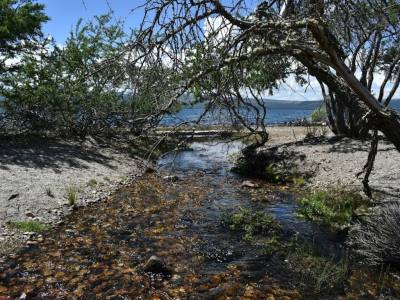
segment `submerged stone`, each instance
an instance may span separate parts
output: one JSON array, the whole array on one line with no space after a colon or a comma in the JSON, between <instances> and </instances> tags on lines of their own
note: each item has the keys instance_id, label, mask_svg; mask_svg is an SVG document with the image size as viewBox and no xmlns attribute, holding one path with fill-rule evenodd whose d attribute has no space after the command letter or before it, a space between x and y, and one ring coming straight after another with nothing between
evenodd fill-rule
<instances>
[{"instance_id":1,"label":"submerged stone","mask_svg":"<svg viewBox=\"0 0 400 300\"><path fill-rule=\"evenodd\" d=\"M160 258L154 255L153 254L148 260L143 267L144 272L148 273L161 274L165 276L171 275L172 272L170 268L168 268L165 262Z\"/></svg>"},{"instance_id":2,"label":"submerged stone","mask_svg":"<svg viewBox=\"0 0 400 300\"><path fill-rule=\"evenodd\" d=\"M244 181L243 181L241 185L241 187L250 188L259 188L259 185L258 184L248 180Z\"/></svg>"}]
</instances>

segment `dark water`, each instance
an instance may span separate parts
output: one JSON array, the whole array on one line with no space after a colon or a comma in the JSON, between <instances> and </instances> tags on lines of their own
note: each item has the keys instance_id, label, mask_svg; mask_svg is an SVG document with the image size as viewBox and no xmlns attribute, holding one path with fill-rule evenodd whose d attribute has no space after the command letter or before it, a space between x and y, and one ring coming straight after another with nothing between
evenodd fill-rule
<instances>
[{"instance_id":1,"label":"dark water","mask_svg":"<svg viewBox=\"0 0 400 300\"><path fill-rule=\"evenodd\" d=\"M265 120L267 124L281 124L293 121L296 121L309 118L314 110L322 105L323 101L288 101L271 100L266 101L268 110L266 120ZM170 125L177 124L181 122L195 122L203 112L204 106L203 104L196 104L196 105L183 108L183 109L176 114L164 117L162 124L165 125ZM220 111L213 114L207 114L203 119L201 123L204 124L218 124L226 122L223 116L227 114ZM390 106L400 112L400 100L394 100Z\"/></svg>"}]
</instances>

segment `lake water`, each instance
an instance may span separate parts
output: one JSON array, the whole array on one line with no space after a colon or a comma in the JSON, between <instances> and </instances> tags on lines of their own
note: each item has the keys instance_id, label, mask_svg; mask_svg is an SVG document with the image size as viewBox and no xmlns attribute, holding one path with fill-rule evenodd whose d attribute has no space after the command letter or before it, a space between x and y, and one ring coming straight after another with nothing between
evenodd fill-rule
<instances>
[{"instance_id":1,"label":"lake water","mask_svg":"<svg viewBox=\"0 0 400 300\"><path fill-rule=\"evenodd\" d=\"M266 121L267 124L283 124L291 121L295 121L310 117L310 116L314 110L322 105L323 101L289 101L267 100L267 109L268 109ZM183 108L183 109L176 114L164 117L161 123L164 125L175 125L184 122L195 122L200 117L204 109L204 104L196 104L196 105ZM204 124L214 124L227 123L223 120L224 112L219 112L212 114L207 114L203 119L201 123ZM395 100L390 104L393 108L400 112L400 100Z\"/></svg>"}]
</instances>

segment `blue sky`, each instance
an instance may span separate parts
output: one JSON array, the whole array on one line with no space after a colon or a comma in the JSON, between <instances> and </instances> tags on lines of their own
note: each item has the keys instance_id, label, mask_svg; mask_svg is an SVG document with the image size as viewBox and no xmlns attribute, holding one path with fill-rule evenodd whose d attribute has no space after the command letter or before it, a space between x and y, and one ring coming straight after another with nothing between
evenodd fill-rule
<instances>
[{"instance_id":1,"label":"blue sky","mask_svg":"<svg viewBox=\"0 0 400 300\"><path fill-rule=\"evenodd\" d=\"M66 39L71 29L73 28L80 18L90 20L93 16L103 14L108 12L112 9L116 18L126 21L126 27L137 27L142 17L142 11L139 10L133 11L132 10L145 2L141 0L73 0L38 0L38 2L46 5L45 11L51 20L44 25L43 30L45 34L53 36L57 42L62 44Z\"/></svg>"},{"instance_id":2,"label":"blue sky","mask_svg":"<svg viewBox=\"0 0 400 300\"><path fill-rule=\"evenodd\" d=\"M127 27L138 27L143 16L143 10L132 10L143 4L145 0L55 0L38 0L38 2L46 5L45 11L51 20L44 25L43 30L46 35L50 35L54 37L57 43L63 44L71 31L80 18L86 20L90 20L93 16L103 14L109 12L112 8L115 18L124 20ZM297 86L283 84L279 90L272 96L268 96L268 98L278 99L299 100L317 100L321 99L318 86L314 86L314 89L307 88L307 91Z\"/></svg>"},{"instance_id":3,"label":"blue sky","mask_svg":"<svg viewBox=\"0 0 400 300\"><path fill-rule=\"evenodd\" d=\"M45 11L51 20L44 25L43 30L45 34L53 36L58 44L63 44L67 37L70 31L80 19L89 20L94 16L106 13L112 10L116 19L120 19L124 21L127 27L138 27L143 16L143 10L138 9L133 11L133 10L147 1L143 0L38 0L38 2L46 5ZM306 89L298 86L293 79L289 79L286 84L282 84L279 90L272 95L267 97L273 99L294 100L320 100L322 97L319 86L316 80L311 79L311 85ZM396 97L399 97L400 92L396 92ZM378 91L378 85L373 89ZM254 0L247 0L253 4Z\"/></svg>"}]
</instances>

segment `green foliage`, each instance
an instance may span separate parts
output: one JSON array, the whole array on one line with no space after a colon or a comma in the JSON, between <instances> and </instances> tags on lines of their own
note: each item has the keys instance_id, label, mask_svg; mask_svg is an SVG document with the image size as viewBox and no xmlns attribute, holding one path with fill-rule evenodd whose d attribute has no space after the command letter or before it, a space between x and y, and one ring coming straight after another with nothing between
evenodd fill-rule
<instances>
[{"instance_id":1,"label":"green foliage","mask_svg":"<svg viewBox=\"0 0 400 300\"><path fill-rule=\"evenodd\" d=\"M66 196L68 203L70 206L74 206L76 203L78 199L78 192L77 188L73 187L69 187L66 192Z\"/></svg>"},{"instance_id":2,"label":"green foliage","mask_svg":"<svg viewBox=\"0 0 400 300\"><path fill-rule=\"evenodd\" d=\"M302 186L305 184L305 180L303 176L298 172L294 170L287 170L281 167L279 167L275 165L268 165L265 169L265 173L264 177L268 182L280 184L287 183L292 183L297 186Z\"/></svg>"},{"instance_id":3,"label":"green foliage","mask_svg":"<svg viewBox=\"0 0 400 300\"><path fill-rule=\"evenodd\" d=\"M292 240L286 258L290 265L292 270L298 275L300 283L302 284L304 289L308 290L314 294L322 293L343 285L347 280L349 272L349 267L347 259L343 259L337 262L328 259L317 254L309 244L305 242L300 242L297 240Z\"/></svg>"},{"instance_id":4,"label":"green foliage","mask_svg":"<svg viewBox=\"0 0 400 300\"><path fill-rule=\"evenodd\" d=\"M90 179L87 184L89 187L94 188L96 187L98 183L96 179Z\"/></svg>"},{"instance_id":5,"label":"green foliage","mask_svg":"<svg viewBox=\"0 0 400 300\"><path fill-rule=\"evenodd\" d=\"M245 208L239 208L237 211L223 216L223 223L227 225L231 230L240 231L244 232L244 239L248 241L252 241L255 235L264 235L272 233L279 229L279 224L274 220L272 216L262 211L258 211L254 212L249 209Z\"/></svg>"},{"instance_id":6,"label":"green foliage","mask_svg":"<svg viewBox=\"0 0 400 300\"><path fill-rule=\"evenodd\" d=\"M8 225L10 228L15 229L22 231L31 232L42 232L48 229L50 227L38 221L17 221L15 222L10 222Z\"/></svg>"},{"instance_id":7,"label":"green foliage","mask_svg":"<svg viewBox=\"0 0 400 300\"><path fill-rule=\"evenodd\" d=\"M0 74L5 71L4 58L11 58L32 46L31 43L36 37L41 35L41 25L49 19L44 13L44 5L35 3L29 0L0 0L0 53L2 57L2 61L0 67Z\"/></svg>"},{"instance_id":8,"label":"green foliage","mask_svg":"<svg viewBox=\"0 0 400 300\"><path fill-rule=\"evenodd\" d=\"M40 53L26 54L22 57L19 69L4 76L1 93L5 96L3 106L10 121L16 129L43 132L53 132L69 135L105 134L112 133L121 128L131 128L135 125L132 121L144 113L153 112L153 103L144 96L134 97L132 93L123 91L126 86L126 79L128 75L123 60L116 60L125 46L128 37L123 33L123 23L115 23L110 15L103 15L84 25L80 20L62 48L53 41L48 41L41 49ZM156 82L153 77L152 82Z\"/></svg>"},{"instance_id":9,"label":"green foliage","mask_svg":"<svg viewBox=\"0 0 400 300\"><path fill-rule=\"evenodd\" d=\"M260 255L267 256L269 257L278 252L284 250L285 246L277 236L273 235L272 237L265 239L261 239L262 247L258 252Z\"/></svg>"},{"instance_id":10,"label":"green foliage","mask_svg":"<svg viewBox=\"0 0 400 300\"><path fill-rule=\"evenodd\" d=\"M323 105L313 111L311 115L311 121L314 123L326 121L327 117L327 113L325 105Z\"/></svg>"},{"instance_id":11,"label":"green foliage","mask_svg":"<svg viewBox=\"0 0 400 300\"><path fill-rule=\"evenodd\" d=\"M357 211L364 210L372 204L367 200L363 199L359 193L346 190L340 187L337 188L331 188L327 190L317 190L313 192L299 201L299 210L298 212L300 216L324 225L334 230L347 228L355 216Z\"/></svg>"},{"instance_id":12,"label":"green foliage","mask_svg":"<svg viewBox=\"0 0 400 300\"><path fill-rule=\"evenodd\" d=\"M295 166L289 166L283 167L273 163L269 164L261 159L253 161L247 160L243 158L239 158L236 162L235 166L232 171L245 176L250 176L260 178L274 184L293 184L298 187L305 185L305 178L303 177L308 174L302 174L296 170Z\"/></svg>"}]
</instances>

